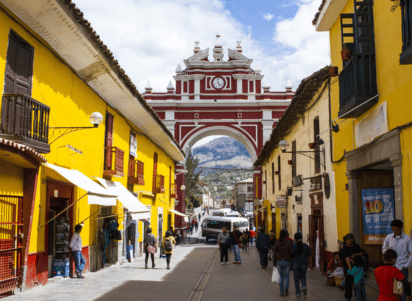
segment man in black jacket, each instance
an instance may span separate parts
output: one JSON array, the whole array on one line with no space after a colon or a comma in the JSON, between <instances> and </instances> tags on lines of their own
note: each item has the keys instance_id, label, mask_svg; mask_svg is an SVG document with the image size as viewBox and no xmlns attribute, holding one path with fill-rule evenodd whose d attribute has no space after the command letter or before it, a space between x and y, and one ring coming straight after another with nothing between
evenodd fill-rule
<instances>
[{"instance_id":1,"label":"man in black jacket","mask_svg":"<svg viewBox=\"0 0 412 301\"><path fill-rule=\"evenodd\" d=\"M259 228L258 235L256 242L256 248L258 249L260 257L260 262L263 270L267 267L268 263L268 252L271 246L270 243L269 237L260 229Z\"/></svg>"},{"instance_id":2,"label":"man in black jacket","mask_svg":"<svg viewBox=\"0 0 412 301\"><path fill-rule=\"evenodd\" d=\"M233 228L233 230L230 234L231 241L233 253L234 253L234 260L233 264L241 264L240 247L241 247L240 238L242 234L237 228L238 227L234 225Z\"/></svg>"}]
</instances>

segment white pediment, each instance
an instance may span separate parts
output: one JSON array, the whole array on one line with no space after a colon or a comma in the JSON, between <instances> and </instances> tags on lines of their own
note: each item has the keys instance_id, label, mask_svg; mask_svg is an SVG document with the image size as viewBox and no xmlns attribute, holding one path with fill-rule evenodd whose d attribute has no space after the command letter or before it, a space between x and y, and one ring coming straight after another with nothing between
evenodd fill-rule
<instances>
[{"instance_id":1,"label":"white pediment","mask_svg":"<svg viewBox=\"0 0 412 301\"><path fill-rule=\"evenodd\" d=\"M233 59L234 60L238 60L247 61L250 59L248 58L242 54L235 50L228 49L228 54L229 58Z\"/></svg>"}]
</instances>

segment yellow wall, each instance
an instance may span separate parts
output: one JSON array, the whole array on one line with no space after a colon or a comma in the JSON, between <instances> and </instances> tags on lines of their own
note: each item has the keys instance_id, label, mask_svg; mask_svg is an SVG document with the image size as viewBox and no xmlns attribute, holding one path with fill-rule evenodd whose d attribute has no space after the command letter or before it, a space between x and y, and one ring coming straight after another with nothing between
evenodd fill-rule
<instances>
[{"instance_id":1,"label":"yellow wall","mask_svg":"<svg viewBox=\"0 0 412 301\"><path fill-rule=\"evenodd\" d=\"M334 147L334 160L338 159L346 152L353 150L357 147L354 140L354 126L371 112L375 107L387 101L389 131L397 127L411 122L410 111L410 96L412 92L412 65L400 65L399 56L402 50L402 44L401 11L399 6L394 12L389 11L394 2L388 1L374 1L374 16L377 82L379 97L379 102L361 116L355 119L350 118L340 124L340 132L335 134ZM340 239L349 232L349 206L348 202L349 196L344 185L348 183L346 174L346 161L334 165L336 172L336 198L339 210L337 212L338 235ZM403 177L403 192L405 232L409 233L412 223L409 213L411 209L410 176L410 151L412 147L411 129L402 131L401 138L403 161L402 169ZM341 46L340 16L330 30L330 41L332 65L337 66L342 71ZM339 82L336 81L332 86L332 119L336 119L339 111ZM341 13L354 13L354 8L353 0L349 0L347 4Z\"/></svg>"},{"instance_id":2,"label":"yellow wall","mask_svg":"<svg viewBox=\"0 0 412 301\"><path fill-rule=\"evenodd\" d=\"M23 196L23 169L6 161L0 160L0 195L4 195Z\"/></svg>"},{"instance_id":3,"label":"yellow wall","mask_svg":"<svg viewBox=\"0 0 412 301\"><path fill-rule=\"evenodd\" d=\"M113 146L124 150L124 177L113 177L112 180L120 182L127 188L127 183L129 156L129 145L131 128L124 118L118 112L111 108L59 58L39 39L12 20L0 9L0 83L4 83L4 76L9 32L11 28L30 44L34 47L34 58L32 92L33 98L50 107L50 127L92 126L88 117L95 111L99 112L106 118L106 111L114 116ZM90 178L95 177L103 177L104 161L105 121L96 129L90 129L74 132L53 141L62 132L51 130L50 140L51 152L44 155L49 163L55 164L66 168L79 170ZM154 151L159 154L158 167L158 174L165 175L165 194L157 194L155 202L142 201L147 205L152 205L152 214L153 232L157 233L157 206L164 207L164 222L163 229L166 230L168 209L174 207L174 200L170 199L169 184L170 180L169 173L171 165L173 178L174 162L166 153L154 144L146 136L137 134L138 150L137 159L145 163L145 186L134 186L135 191L152 191L153 158ZM68 182L56 173L42 166L40 170L33 218L29 252L44 252L44 226L39 231L37 227L46 221L46 185L43 180L50 178L64 182ZM0 182L0 191L22 195L22 187L21 170L13 169L7 175L5 171L0 174L0 180L4 175L8 179ZM86 197L74 205L74 225L87 218L99 208L95 205L89 206ZM94 216L86 221L82 231L83 246L97 244L97 223ZM74 193L74 202L86 192L76 187ZM118 202L113 214L122 214L122 203ZM79 154L67 148L69 144L83 153ZM120 231L123 227L123 216L119 216ZM139 128L133 128L134 132L140 133ZM0 93L3 92L3 84L0 84ZM9 185L5 189L8 180L14 183Z\"/></svg>"}]
</instances>

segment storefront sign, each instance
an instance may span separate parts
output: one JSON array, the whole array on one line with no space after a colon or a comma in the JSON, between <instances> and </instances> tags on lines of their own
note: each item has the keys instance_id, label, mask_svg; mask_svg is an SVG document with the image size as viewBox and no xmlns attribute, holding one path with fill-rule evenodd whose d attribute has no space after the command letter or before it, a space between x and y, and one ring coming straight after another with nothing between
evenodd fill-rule
<instances>
[{"instance_id":1,"label":"storefront sign","mask_svg":"<svg viewBox=\"0 0 412 301\"><path fill-rule=\"evenodd\" d=\"M276 199L276 208L286 208L287 206L287 201L285 196L277 196Z\"/></svg>"},{"instance_id":2,"label":"storefront sign","mask_svg":"<svg viewBox=\"0 0 412 301\"><path fill-rule=\"evenodd\" d=\"M394 197L392 188L377 188L375 189L362 189L362 202L364 242L366 244L383 244L385 236L392 232L390 224L395 217L394 212Z\"/></svg>"},{"instance_id":3,"label":"storefront sign","mask_svg":"<svg viewBox=\"0 0 412 301\"><path fill-rule=\"evenodd\" d=\"M322 190L322 176L318 176L316 177L310 178L310 191L313 191Z\"/></svg>"},{"instance_id":4,"label":"storefront sign","mask_svg":"<svg viewBox=\"0 0 412 301\"><path fill-rule=\"evenodd\" d=\"M134 157L137 157L137 141L135 136L131 134L130 137L130 155Z\"/></svg>"}]
</instances>

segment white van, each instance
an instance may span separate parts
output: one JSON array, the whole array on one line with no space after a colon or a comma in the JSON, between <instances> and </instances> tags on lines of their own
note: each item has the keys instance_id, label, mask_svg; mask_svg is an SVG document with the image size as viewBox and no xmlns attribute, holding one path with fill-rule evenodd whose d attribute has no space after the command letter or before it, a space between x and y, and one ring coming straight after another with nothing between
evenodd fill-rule
<instances>
[{"instance_id":1,"label":"white van","mask_svg":"<svg viewBox=\"0 0 412 301\"><path fill-rule=\"evenodd\" d=\"M242 232L249 229L249 223L246 218L238 217L221 217L216 216L212 217L208 217L203 220L202 225L202 237L206 237L206 243L211 238L217 239L217 236L222 232L222 228L225 227L229 232L233 230L233 226L237 226L238 230Z\"/></svg>"},{"instance_id":2,"label":"white van","mask_svg":"<svg viewBox=\"0 0 412 301\"><path fill-rule=\"evenodd\" d=\"M232 209L221 209L214 211L212 214L212 216L229 217L240 217L240 216L239 212L235 211L230 210Z\"/></svg>"}]
</instances>

